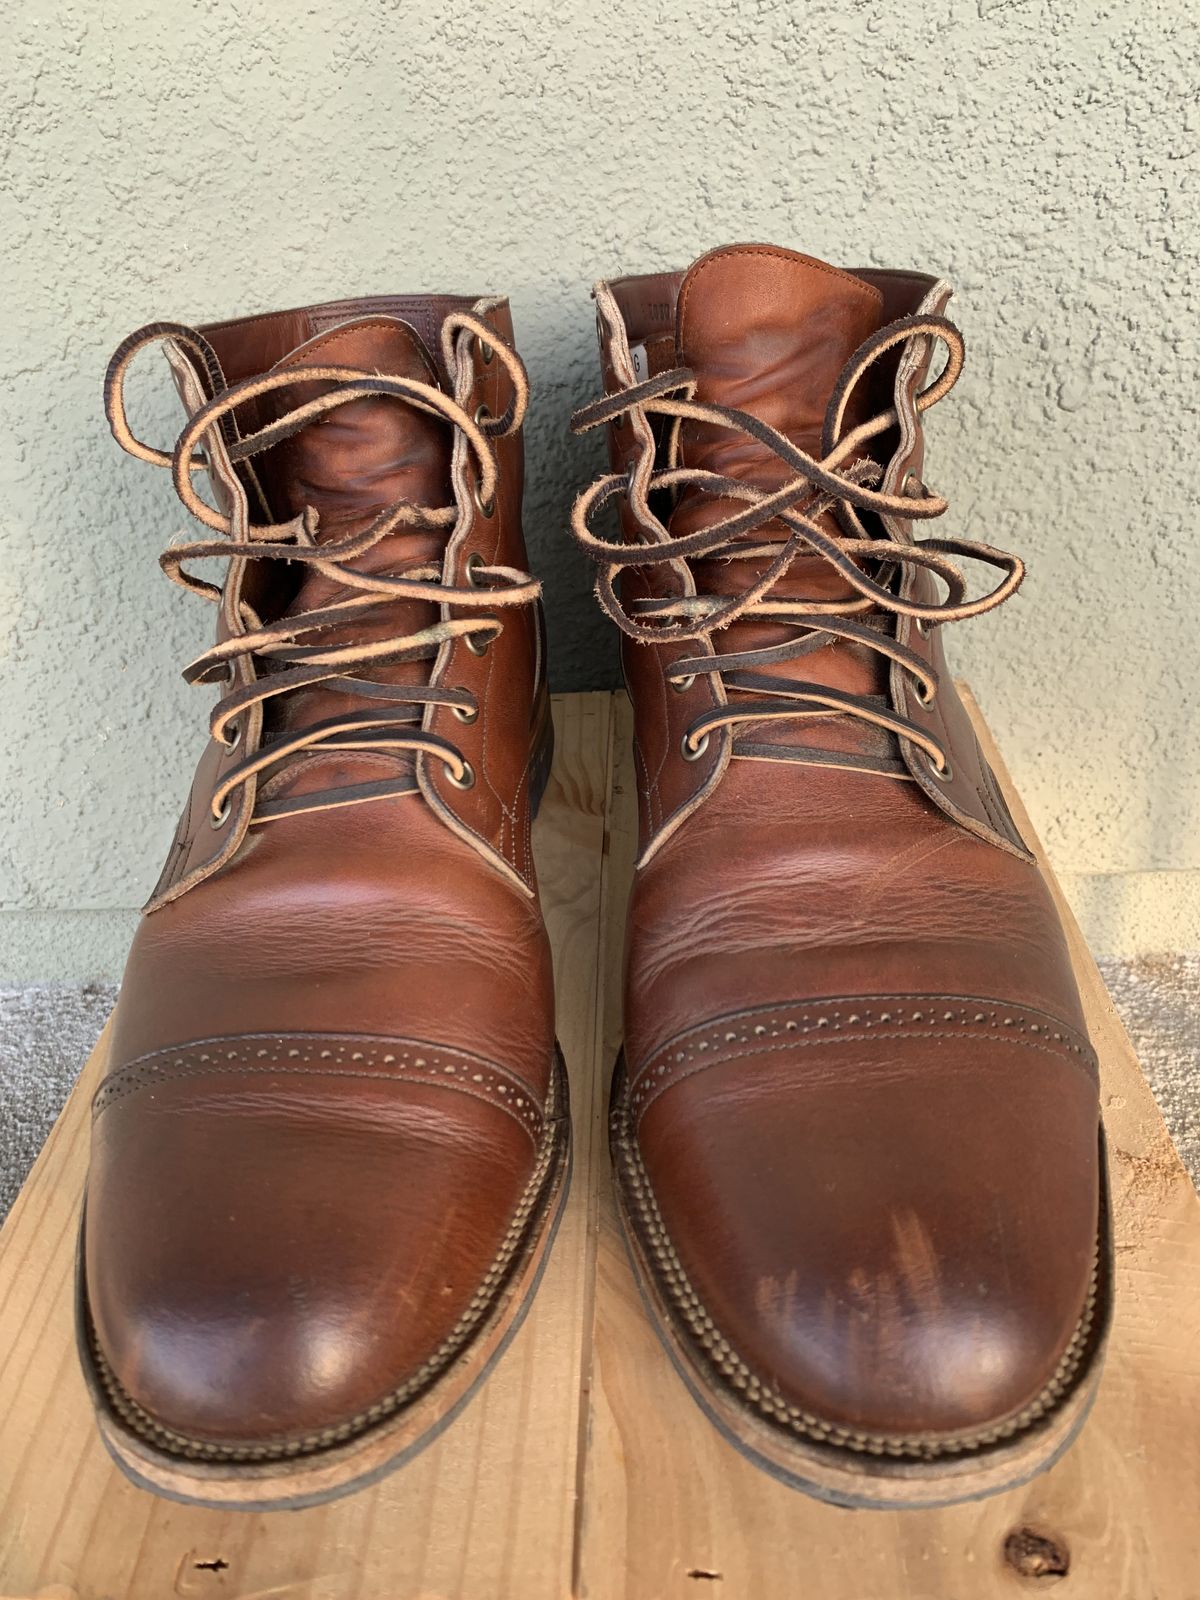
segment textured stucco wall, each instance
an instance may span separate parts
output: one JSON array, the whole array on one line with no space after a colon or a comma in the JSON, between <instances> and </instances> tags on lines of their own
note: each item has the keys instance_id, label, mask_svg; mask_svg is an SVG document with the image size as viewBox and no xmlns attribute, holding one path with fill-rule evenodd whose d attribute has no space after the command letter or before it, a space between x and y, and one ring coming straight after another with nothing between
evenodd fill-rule
<instances>
[{"instance_id":1,"label":"textured stucco wall","mask_svg":"<svg viewBox=\"0 0 1200 1600\"><path fill-rule=\"evenodd\" d=\"M212 613L164 582L154 556L184 520L164 477L123 458L108 438L100 407L100 375L117 339L152 317L199 319L342 295L433 288L508 292L536 390L529 440L528 528L534 565L548 583L555 682L565 688L611 682L616 651L563 529L570 494L597 463L597 444L567 438L566 415L596 384L589 283L599 274L682 265L715 242L761 237L849 263L921 266L956 280L968 373L936 418L929 478L951 496L953 527L1026 553L1032 577L1009 608L956 631L954 661L974 682L1037 821L1100 946L1200 942L1193 918L1200 881L1200 747L1193 710L1200 567L1195 558L1198 279L1196 38L1189 0L1106 5L1089 0L819 0L812 4L612 1L319 5L280 0L9 0L0 117L0 238L5 296L0 321L0 627L3 819L0 974L99 978L119 967L128 916L153 881L203 735L203 691L186 691L177 669L205 643ZM177 430L162 381L142 383L141 419L165 439Z\"/></svg>"}]
</instances>

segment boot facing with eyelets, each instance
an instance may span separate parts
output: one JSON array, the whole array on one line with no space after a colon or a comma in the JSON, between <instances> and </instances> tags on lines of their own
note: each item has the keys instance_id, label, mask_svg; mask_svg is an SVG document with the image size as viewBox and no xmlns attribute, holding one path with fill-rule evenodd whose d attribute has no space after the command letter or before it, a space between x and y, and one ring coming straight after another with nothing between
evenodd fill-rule
<instances>
[{"instance_id":1,"label":"boot facing with eyelets","mask_svg":"<svg viewBox=\"0 0 1200 1600\"><path fill-rule=\"evenodd\" d=\"M125 1469L154 1488L223 1505L303 1504L342 1491L416 1449L477 1383L530 1296L563 1196L568 1134L565 1076L554 1042L551 962L530 850L530 824L548 773L551 737L539 589L524 569L521 428L529 393L504 300L415 297L340 303L201 328L156 324L125 342L111 365L106 399L114 434L133 455L169 467L201 537L163 557L168 574L217 604L217 642L185 675L219 687L207 746L160 880L133 943L115 1020L109 1070L97 1097L81 1265L81 1343L103 1433ZM172 455L144 445L130 432L122 399L125 371L138 350L163 341L189 420ZM229 561L221 588L199 570L220 555ZM212 506L193 487L201 466L212 484Z\"/></svg>"},{"instance_id":2,"label":"boot facing with eyelets","mask_svg":"<svg viewBox=\"0 0 1200 1600\"><path fill-rule=\"evenodd\" d=\"M917 272L841 271L786 249L745 245L712 251L686 271L604 282L595 289L605 396L576 415L577 428L607 427L613 471L580 496L573 531L598 566L600 602L619 625L635 724L641 847L627 925L624 1052L613 1094L612 1141L624 1225L658 1328L703 1406L738 1447L787 1480L843 1504L933 1504L1003 1488L1051 1461L1081 1423L1096 1380L1107 1317L1109 1268L1096 1058L1086 1035L1065 939L1049 891L984 759L942 654L944 630L1005 600L1023 576L1019 560L976 542L925 535L946 504L923 480L922 413L950 390L962 365L962 338L944 316L949 287ZM956 566L960 555L983 561L999 576L990 594L972 599ZM622 515L616 538L592 530L593 513L618 498Z\"/></svg>"}]
</instances>

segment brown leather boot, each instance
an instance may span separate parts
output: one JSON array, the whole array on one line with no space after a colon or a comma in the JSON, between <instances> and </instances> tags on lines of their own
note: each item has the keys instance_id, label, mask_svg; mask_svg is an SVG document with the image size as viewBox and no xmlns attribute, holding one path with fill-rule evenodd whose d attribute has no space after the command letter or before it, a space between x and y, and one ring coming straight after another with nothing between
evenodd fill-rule
<instances>
[{"instance_id":1,"label":"brown leather boot","mask_svg":"<svg viewBox=\"0 0 1200 1600\"><path fill-rule=\"evenodd\" d=\"M599 567L599 598L623 631L625 671L635 710L642 846L628 923L624 1065L614 1089L612 1141L628 1241L663 1335L699 1400L730 1438L775 1473L844 1504L930 1503L987 1493L1046 1465L1078 1428L1094 1386L1107 1317L1109 1264L1096 1069L1056 908L983 758L942 655L943 627L998 605L1021 581L1017 558L961 539L913 539L912 524L941 514L946 502L923 484L921 414L952 387L962 364L962 337L943 316L949 288L916 272L840 271L787 250L741 244L705 255L688 270L597 285L605 398L578 414L578 428L608 424L613 472L580 496L574 530ZM987 562L1002 578L984 599L969 600L953 556ZM591 533L590 514L614 496L622 499L622 538ZM940 345L948 364L931 383L930 359Z\"/></svg>"},{"instance_id":2,"label":"brown leather boot","mask_svg":"<svg viewBox=\"0 0 1200 1600\"><path fill-rule=\"evenodd\" d=\"M222 685L192 792L128 962L112 1036L111 1067L97 1097L82 1258L80 1329L103 1432L126 1469L160 1489L226 1504L304 1503L341 1490L415 1449L469 1392L521 1314L538 1276L566 1186L568 1090L554 1041L552 971L530 851L530 824L548 773L552 738L538 587L523 569L521 429L528 391L505 300L415 296L333 304L195 329L157 323L126 340L111 364L105 399L115 437L133 455L171 468L179 495L207 530L202 541L164 555L167 574L219 605L218 643L186 671L190 681ZM143 445L129 432L121 390L132 357L162 340L190 419L172 455ZM191 573L193 561L230 557L223 589ZM206 466L217 510L191 486Z\"/></svg>"}]
</instances>

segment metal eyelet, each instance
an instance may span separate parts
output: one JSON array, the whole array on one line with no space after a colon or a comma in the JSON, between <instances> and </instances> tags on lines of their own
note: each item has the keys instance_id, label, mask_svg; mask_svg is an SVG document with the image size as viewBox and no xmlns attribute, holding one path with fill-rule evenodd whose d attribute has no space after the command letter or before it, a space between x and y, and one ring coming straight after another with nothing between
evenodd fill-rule
<instances>
[{"instance_id":1,"label":"metal eyelet","mask_svg":"<svg viewBox=\"0 0 1200 1600\"><path fill-rule=\"evenodd\" d=\"M684 693L695 683L695 674L690 674L681 678L669 678L668 680L673 691L677 693Z\"/></svg>"},{"instance_id":2,"label":"metal eyelet","mask_svg":"<svg viewBox=\"0 0 1200 1600\"><path fill-rule=\"evenodd\" d=\"M466 647L470 653L478 657L485 656L495 635L491 635L479 642L473 634L466 634L465 639Z\"/></svg>"},{"instance_id":3,"label":"metal eyelet","mask_svg":"<svg viewBox=\"0 0 1200 1600\"><path fill-rule=\"evenodd\" d=\"M468 725L473 724L479 717L479 706L452 705L450 709L453 715L462 723Z\"/></svg>"},{"instance_id":4,"label":"metal eyelet","mask_svg":"<svg viewBox=\"0 0 1200 1600\"><path fill-rule=\"evenodd\" d=\"M926 638L930 637L931 629L931 625L923 618L915 618L915 624L916 630L921 637Z\"/></svg>"},{"instance_id":5,"label":"metal eyelet","mask_svg":"<svg viewBox=\"0 0 1200 1600\"><path fill-rule=\"evenodd\" d=\"M922 680L916 680L914 684L914 695L918 703L924 707L930 706L936 697L937 690L935 685L927 687Z\"/></svg>"},{"instance_id":6,"label":"metal eyelet","mask_svg":"<svg viewBox=\"0 0 1200 1600\"><path fill-rule=\"evenodd\" d=\"M932 774L936 780L944 784L950 782L953 777L953 768L949 762L945 761L939 766L930 758L929 766Z\"/></svg>"},{"instance_id":7,"label":"metal eyelet","mask_svg":"<svg viewBox=\"0 0 1200 1600\"><path fill-rule=\"evenodd\" d=\"M478 427L487 421L492 420L492 414L486 403L480 403L474 414L474 421Z\"/></svg>"},{"instance_id":8,"label":"metal eyelet","mask_svg":"<svg viewBox=\"0 0 1200 1600\"><path fill-rule=\"evenodd\" d=\"M689 734L685 733L681 741L681 754L686 761L694 762L704 755L709 745L709 735L706 731L694 745L691 741Z\"/></svg>"},{"instance_id":9,"label":"metal eyelet","mask_svg":"<svg viewBox=\"0 0 1200 1600\"><path fill-rule=\"evenodd\" d=\"M461 775L456 777L453 767L449 763L445 764L446 776L451 785L460 790L469 790L475 785L475 772L469 762L463 761Z\"/></svg>"},{"instance_id":10,"label":"metal eyelet","mask_svg":"<svg viewBox=\"0 0 1200 1600\"><path fill-rule=\"evenodd\" d=\"M226 727L221 737L221 743L229 750L235 750L241 742L243 735L243 727L240 719L233 719Z\"/></svg>"},{"instance_id":11,"label":"metal eyelet","mask_svg":"<svg viewBox=\"0 0 1200 1600\"><path fill-rule=\"evenodd\" d=\"M476 346L482 362L485 366L490 365L494 358L495 352L494 347L489 343L485 341L477 335L476 338Z\"/></svg>"},{"instance_id":12,"label":"metal eyelet","mask_svg":"<svg viewBox=\"0 0 1200 1600\"><path fill-rule=\"evenodd\" d=\"M221 829L229 819L231 812L231 801L227 794L218 812L210 809L209 822L214 831Z\"/></svg>"},{"instance_id":13,"label":"metal eyelet","mask_svg":"<svg viewBox=\"0 0 1200 1600\"><path fill-rule=\"evenodd\" d=\"M473 551L467 557L464 569L464 575L469 586L476 588L482 587L476 576L486 564L479 552Z\"/></svg>"}]
</instances>

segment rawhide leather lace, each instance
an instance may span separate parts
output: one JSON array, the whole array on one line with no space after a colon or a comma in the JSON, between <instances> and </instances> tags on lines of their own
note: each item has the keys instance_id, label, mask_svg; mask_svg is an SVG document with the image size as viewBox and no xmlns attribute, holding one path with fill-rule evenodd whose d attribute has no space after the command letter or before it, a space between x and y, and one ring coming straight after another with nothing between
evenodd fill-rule
<instances>
[{"instance_id":1,"label":"rawhide leather lace","mask_svg":"<svg viewBox=\"0 0 1200 1600\"><path fill-rule=\"evenodd\" d=\"M249 461L341 405L369 397L386 397L438 417L462 433L474 463L475 503L485 517L493 511L498 469L492 442L521 428L530 392L523 363L487 323L464 311L446 316L441 332L442 356L457 396L469 393L472 342L499 358L512 383L512 397L502 417L474 411L430 383L343 366L307 365L269 372L226 386L215 352L201 333L183 325L155 323L129 336L114 353L105 379L105 409L113 435L126 451L140 460L170 468L177 494L194 517L222 537L169 547L159 561L169 579L215 603L223 599L223 589L186 571L185 562L218 557L239 561L275 560L307 566L354 593L314 609L265 621L239 596L234 631L184 669L188 683L229 683L209 718L213 738L235 747L274 697L318 684L382 703L379 709L352 711L263 739L246 738L247 757L222 775L211 797L214 826L226 819L233 790L300 753L357 751L422 752L443 762L450 781L468 788L474 775L455 745L419 725L426 706L451 706L464 721L474 721L479 708L471 692L439 684L384 683L370 678L371 668L433 658L450 639L465 638L479 651L504 628L496 610L536 601L541 586L526 572L467 559L465 584L446 582L441 565L413 565L397 575L359 571L354 561L398 530L454 530L470 510L395 500L358 533L318 543L318 513L309 506L287 523L251 523L245 492L231 493L229 514L214 510L197 494L192 480L216 450L255 481ZM134 436L125 414L124 381L132 360L147 346L167 340L190 352L206 374L213 397L192 414L172 452L156 449ZM378 620L380 609L401 599L442 605L442 620L416 631L355 644L319 642L321 633L359 619ZM252 822L356 803L412 790L408 777L257 802ZM233 419L236 407L281 388L316 382L330 387L243 439Z\"/></svg>"},{"instance_id":2,"label":"rawhide leather lace","mask_svg":"<svg viewBox=\"0 0 1200 1600\"><path fill-rule=\"evenodd\" d=\"M666 668L667 680L684 688L697 675L708 674L740 696L698 716L687 729L683 747L692 757L704 751L711 732L723 726L844 714L870 722L922 748L937 774L948 774L947 754L933 734L874 698L811 682L763 675L759 668L801 658L840 639L880 653L912 675L924 705L937 695L937 675L925 660L879 627L853 619L868 613L911 617L922 629L991 611L1016 591L1025 573L1020 558L966 538L913 541L894 519L926 519L942 515L948 503L919 484L915 493L884 493L875 488L881 473L874 461L852 458L899 420L893 407L843 434L849 396L875 362L900 343L927 338L945 345L947 365L914 399L918 415L947 395L962 371L965 347L959 330L943 317L917 314L897 320L863 342L841 371L824 416L821 460L811 458L781 433L745 411L695 400L696 376L683 366L605 396L575 412L571 426L580 433L634 413L670 419L661 450L666 464L657 471L652 435L627 473L603 475L579 495L572 516L572 535L598 565L597 594L604 611L634 640L655 646L693 640L712 648L713 635L740 619L764 619L796 629L786 642L736 653L689 655ZM743 432L780 457L794 475L770 493L742 479L678 464L680 424L685 420ZM622 569L685 562L699 557L770 563L734 596L691 594L634 599L627 608L616 594L615 581ZM686 536L673 537L648 503L651 493L684 489L745 502L747 507ZM772 598L771 591L799 555L823 557L858 594L858 599L806 600ZM733 755L843 766L903 778L911 776L902 762L800 747L761 745L735 737ZM606 541L591 530L593 513L622 493L645 542ZM904 570L925 567L944 580L949 594L941 603L924 604L901 594ZM976 559L1005 573L999 585L980 598L966 599L966 580L950 556ZM773 520L784 524L789 537L755 544L751 537ZM887 537L871 537L858 512L876 513ZM819 527L818 518L831 509L842 532L839 538Z\"/></svg>"}]
</instances>

